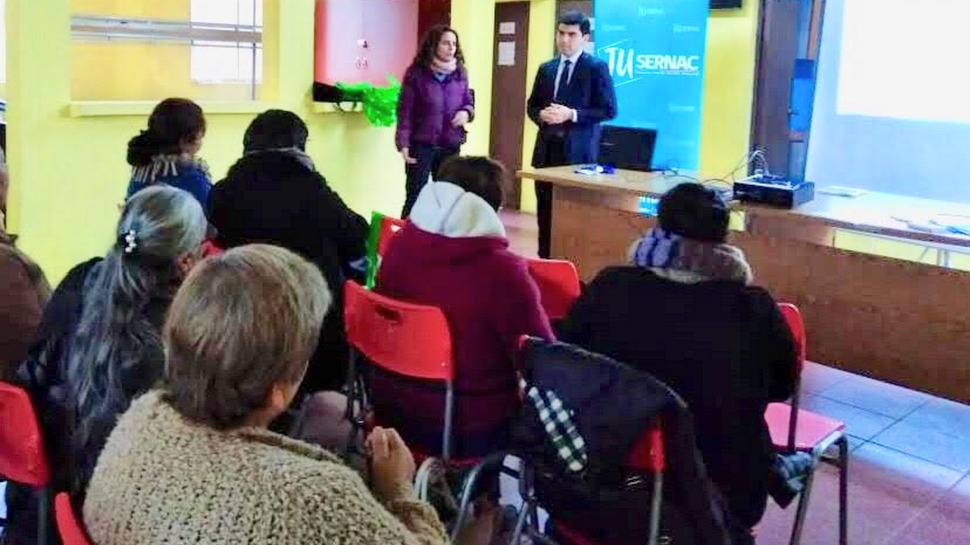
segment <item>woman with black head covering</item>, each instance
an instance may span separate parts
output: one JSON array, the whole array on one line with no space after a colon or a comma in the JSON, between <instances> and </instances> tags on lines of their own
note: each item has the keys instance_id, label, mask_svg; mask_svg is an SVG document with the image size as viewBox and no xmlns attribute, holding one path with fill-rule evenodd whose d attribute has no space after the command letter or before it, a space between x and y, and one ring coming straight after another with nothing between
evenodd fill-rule
<instances>
[{"instance_id":1,"label":"woman with black head covering","mask_svg":"<svg viewBox=\"0 0 970 545\"><path fill-rule=\"evenodd\" d=\"M658 225L630 247L630 265L604 269L593 281L564 321L559 339L608 356L649 373L675 390L688 404L696 420L697 443L711 477L726 498L739 543L750 541L750 529L758 523L766 508L769 475L775 456L764 416L767 403L790 398L794 385L797 355L792 335L772 296L763 288L752 286L753 273L740 248L727 244L730 210L715 191L698 183L684 183L672 189L660 200Z\"/></svg>"},{"instance_id":2,"label":"woman with black head covering","mask_svg":"<svg viewBox=\"0 0 970 545\"><path fill-rule=\"evenodd\" d=\"M230 169L226 177L213 188L209 197L208 216L218 232L216 244L226 249L251 243L268 243L284 247L305 257L320 268L337 300L325 321L320 342L301 388L305 392L338 389L343 383L347 357L347 349L342 324L342 285L346 278L363 279L369 226L365 219L351 210L329 186L305 151L308 134L307 125L291 111L269 110L256 117L244 134L244 155Z\"/></svg>"}]
</instances>

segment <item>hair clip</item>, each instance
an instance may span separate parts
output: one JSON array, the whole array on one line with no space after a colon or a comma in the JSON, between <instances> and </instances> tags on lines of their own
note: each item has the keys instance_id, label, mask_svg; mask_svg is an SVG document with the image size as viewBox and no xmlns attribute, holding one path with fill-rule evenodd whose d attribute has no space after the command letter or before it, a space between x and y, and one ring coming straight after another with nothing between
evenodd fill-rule
<instances>
[{"instance_id":1,"label":"hair clip","mask_svg":"<svg viewBox=\"0 0 970 545\"><path fill-rule=\"evenodd\" d=\"M123 251L127 254L132 254L137 247L137 235L135 230L129 230L124 237L125 246Z\"/></svg>"}]
</instances>

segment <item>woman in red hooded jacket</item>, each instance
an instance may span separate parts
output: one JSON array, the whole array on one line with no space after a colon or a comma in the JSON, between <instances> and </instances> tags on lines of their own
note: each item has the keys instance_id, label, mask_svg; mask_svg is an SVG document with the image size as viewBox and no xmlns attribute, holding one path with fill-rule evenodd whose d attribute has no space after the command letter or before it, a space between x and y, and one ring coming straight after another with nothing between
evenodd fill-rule
<instances>
[{"instance_id":1,"label":"woman in red hooded jacket","mask_svg":"<svg viewBox=\"0 0 970 545\"><path fill-rule=\"evenodd\" d=\"M398 300L439 307L446 315L452 333L456 367L456 405L453 454L457 457L481 456L504 446L507 423L519 405L515 359L519 337L524 334L553 339L549 320L541 306L538 289L528 272L525 259L512 253L498 211L502 202L502 188L506 173L503 165L483 157L458 157L448 160L441 168L438 181L428 183L418 196L406 226L396 236L383 257L375 290ZM372 379L372 391L379 419L398 429L410 444L423 452L440 453L445 398L440 388L379 374Z\"/></svg>"}]
</instances>

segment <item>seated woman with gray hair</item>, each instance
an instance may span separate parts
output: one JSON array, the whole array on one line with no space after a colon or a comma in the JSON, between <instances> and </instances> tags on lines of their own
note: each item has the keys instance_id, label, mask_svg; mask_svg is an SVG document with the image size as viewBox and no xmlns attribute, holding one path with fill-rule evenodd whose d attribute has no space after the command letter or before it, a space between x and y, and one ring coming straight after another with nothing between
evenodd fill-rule
<instances>
[{"instance_id":1,"label":"seated woman with gray hair","mask_svg":"<svg viewBox=\"0 0 970 545\"><path fill-rule=\"evenodd\" d=\"M776 459L764 415L768 402L786 400L793 391L797 357L794 339L773 298L765 289L752 285L753 273L740 248L727 244L730 210L715 191L698 183L684 183L672 189L660 200L658 225L633 244L630 253L631 265L606 268L593 280L563 323L560 339L616 359L648 373L670 386L688 403L696 421L697 443L713 481L725 495L740 544L750 541L750 529L761 519L767 504L769 471Z\"/></svg>"},{"instance_id":2,"label":"seated woman with gray hair","mask_svg":"<svg viewBox=\"0 0 970 545\"><path fill-rule=\"evenodd\" d=\"M164 357L160 334L164 317L180 282L199 259L207 225L202 207L191 194L164 184L155 184L136 193L125 204L111 246L104 257L91 259L74 267L59 284L43 312L34 342L17 370L15 380L30 393L43 428L48 459L53 472L53 488L70 492L73 500L80 504L98 457L119 415L126 410L133 399L150 389L163 375ZM6 492L11 522L7 529L14 542L29 542L36 531L36 496L28 489L11 484Z\"/></svg>"},{"instance_id":3,"label":"seated woman with gray hair","mask_svg":"<svg viewBox=\"0 0 970 545\"><path fill-rule=\"evenodd\" d=\"M375 428L368 438L374 493L373 497L358 474L323 449L270 432L266 427L291 404L305 373L332 297L317 267L284 248L266 245L247 245L203 261L183 283L170 308L163 335L167 355L164 386L137 399L119 421L99 459L83 508L84 520L94 542L103 545L142 543L240 543L445 544L448 538L432 507L416 499L411 484L416 466L409 450L394 430Z\"/></svg>"}]
</instances>

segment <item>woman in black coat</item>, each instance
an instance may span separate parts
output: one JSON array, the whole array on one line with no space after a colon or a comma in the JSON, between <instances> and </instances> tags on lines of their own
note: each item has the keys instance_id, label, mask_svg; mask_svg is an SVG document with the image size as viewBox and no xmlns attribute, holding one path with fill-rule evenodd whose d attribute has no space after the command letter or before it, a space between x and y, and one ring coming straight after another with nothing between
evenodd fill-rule
<instances>
[{"instance_id":1,"label":"woman in black coat","mask_svg":"<svg viewBox=\"0 0 970 545\"><path fill-rule=\"evenodd\" d=\"M296 114L282 110L268 110L254 119L244 135L244 155L230 169L226 178L214 186L209 196L208 215L211 223L218 231L216 242L220 247L229 248L250 243L268 243L284 247L303 256L320 267L336 300L325 320L318 347L301 387L303 392L338 389L344 383L348 351L343 328L342 300L343 282L347 279L363 280L366 264L366 247L369 230L367 221L348 207L315 168L305 149L308 133L307 126Z\"/></svg>"},{"instance_id":2,"label":"woman in black coat","mask_svg":"<svg viewBox=\"0 0 970 545\"><path fill-rule=\"evenodd\" d=\"M698 446L712 478L726 498L738 535L748 540L748 530L760 520L766 508L769 475L775 456L763 414L769 402L786 400L793 393L797 356L794 338L770 294L762 288L751 286L752 273L740 249L726 244L730 211L715 192L699 184L681 184L666 194L659 204L659 225L634 244L631 253L632 266L606 268L593 280L562 325L560 339L622 361L663 381L685 399L695 417Z\"/></svg>"}]
</instances>

